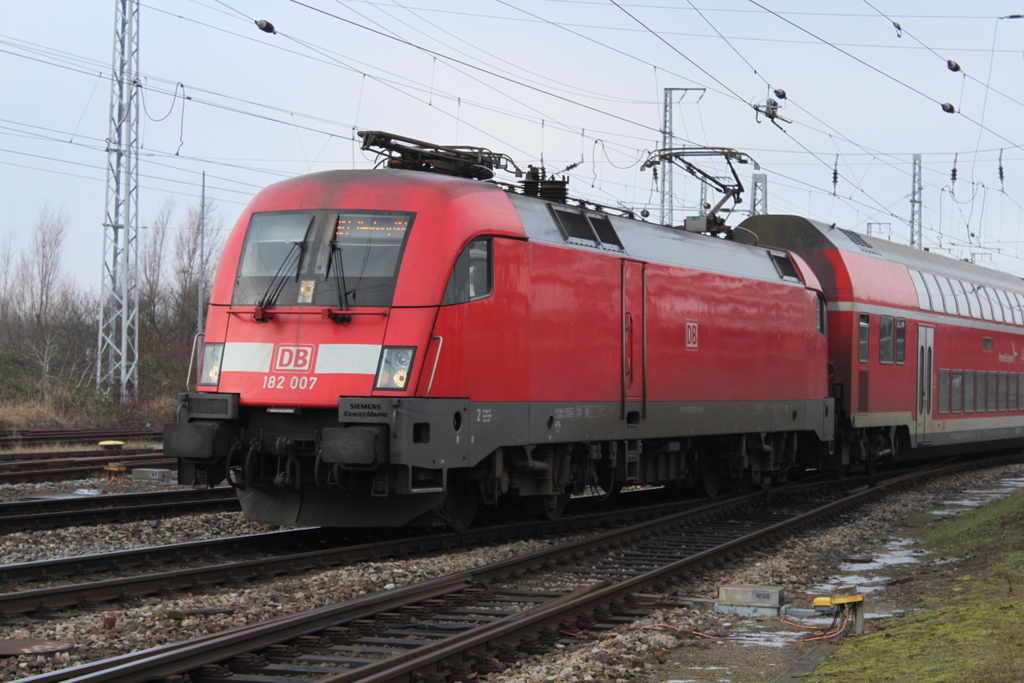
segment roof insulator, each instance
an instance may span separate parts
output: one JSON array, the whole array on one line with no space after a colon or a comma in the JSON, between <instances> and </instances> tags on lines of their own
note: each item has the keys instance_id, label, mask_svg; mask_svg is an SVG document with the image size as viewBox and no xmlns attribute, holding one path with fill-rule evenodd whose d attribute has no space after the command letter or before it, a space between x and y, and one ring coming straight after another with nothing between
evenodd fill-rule
<instances>
[{"instance_id":1,"label":"roof insulator","mask_svg":"<svg viewBox=\"0 0 1024 683\"><path fill-rule=\"evenodd\" d=\"M955 106L950 103L943 103L941 106L943 111L951 114L956 113Z\"/></svg>"},{"instance_id":2,"label":"roof insulator","mask_svg":"<svg viewBox=\"0 0 1024 683\"><path fill-rule=\"evenodd\" d=\"M958 72L962 70L960 66L955 60L949 59L951 60L947 60L947 68L953 72Z\"/></svg>"}]
</instances>

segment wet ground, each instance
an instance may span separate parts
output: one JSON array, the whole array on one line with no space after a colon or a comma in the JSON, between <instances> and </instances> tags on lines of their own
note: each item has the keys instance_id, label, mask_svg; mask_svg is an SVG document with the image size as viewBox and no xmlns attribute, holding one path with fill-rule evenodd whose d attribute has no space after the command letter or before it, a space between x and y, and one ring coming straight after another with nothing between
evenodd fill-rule
<instances>
[{"instance_id":1,"label":"wet ground","mask_svg":"<svg viewBox=\"0 0 1024 683\"><path fill-rule=\"evenodd\" d=\"M852 587L865 596L866 633L883 627L884 619L915 609L925 576L930 583L945 576L951 579L957 573L959 560L935 556L917 546L916 534L924 527L941 519L996 501L1024 488L1024 477L1012 476L951 495L939 505L911 512L895 534L871 548L841 557L837 569L824 579L789 595L795 607L809 608L814 597L833 595L834 591ZM838 645L835 638L818 639L816 631L827 632L833 624L832 618L795 618L788 620L811 628L796 628L777 618L752 618L730 617L730 634L703 647L674 650L663 665L656 668L651 679L663 683L747 683L753 681L791 681L814 680L806 677L815 663L827 657ZM801 658L807 659L806 666L797 666Z\"/></svg>"}]
</instances>

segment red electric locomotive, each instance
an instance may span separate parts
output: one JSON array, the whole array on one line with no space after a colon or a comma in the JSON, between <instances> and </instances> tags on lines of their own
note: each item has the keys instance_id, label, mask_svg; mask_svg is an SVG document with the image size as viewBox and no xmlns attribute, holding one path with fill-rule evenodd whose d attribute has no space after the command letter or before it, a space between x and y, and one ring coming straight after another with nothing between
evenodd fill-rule
<instances>
[{"instance_id":1,"label":"red electric locomotive","mask_svg":"<svg viewBox=\"0 0 1024 683\"><path fill-rule=\"evenodd\" d=\"M864 465L869 468L884 460L951 453L1024 446L1024 282L1019 277L794 216L755 216L740 225L758 237L760 243L792 250L802 256L822 285L828 304L829 356L835 363L834 389L838 426L835 467Z\"/></svg>"},{"instance_id":2,"label":"red electric locomotive","mask_svg":"<svg viewBox=\"0 0 1024 683\"><path fill-rule=\"evenodd\" d=\"M425 524L467 525L482 504L555 517L571 494L591 487L608 493L634 483L698 487L712 494L726 478L762 485L807 466L819 466L830 451L835 421L829 383L824 296L805 260L784 250L745 245L657 225L565 197L565 183L534 174L519 189L484 180L493 159L476 150L441 148L373 132L363 137L400 146L388 169L318 173L281 182L260 192L245 209L224 247L212 293L196 391L181 395L179 421L165 428L165 450L179 459L179 482L212 485L225 478L237 488L247 517L276 524L351 526Z\"/></svg>"}]
</instances>

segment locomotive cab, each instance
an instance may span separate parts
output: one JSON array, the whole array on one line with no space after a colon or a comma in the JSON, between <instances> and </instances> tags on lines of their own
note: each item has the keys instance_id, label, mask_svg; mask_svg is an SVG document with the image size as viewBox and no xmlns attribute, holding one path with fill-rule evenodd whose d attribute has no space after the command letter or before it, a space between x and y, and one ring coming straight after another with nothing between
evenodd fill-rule
<instances>
[{"instance_id":1,"label":"locomotive cab","mask_svg":"<svg viewBox=\"0 0 1024 683\"><path fill-rule=\"evenodd\" d=\"M444 339L431 336L439 307L476 301L491 294L491 236L478 236L479 226L450 218L464 212L492 216L490 230L522 237L515 221L501 221L500 212L480 206L489 194L504 195L491 185L451 200L443 190L452 181L419 173L375 172L398 176L388 197L375 196L364 171L319 175L334 196L312 199L333 206L376 206L372 208L325 208L296 197L294 183L271 189L257 197L231 235L216 279L199 363L197 391L180 395L179 422L166 425L166 450L179 458L179 482L211 486L225 479L238 490L249 517L275 523L345 525L403 525L420 516L423 523L451 523L455 511L444 509L447 467L466 446L461 425L469 413L465 398L429 397ZM414 192L400 192L403 176L412 175ZM409 501L397 507L390 497L405 494Z\"/></svg>"}]
</instances>

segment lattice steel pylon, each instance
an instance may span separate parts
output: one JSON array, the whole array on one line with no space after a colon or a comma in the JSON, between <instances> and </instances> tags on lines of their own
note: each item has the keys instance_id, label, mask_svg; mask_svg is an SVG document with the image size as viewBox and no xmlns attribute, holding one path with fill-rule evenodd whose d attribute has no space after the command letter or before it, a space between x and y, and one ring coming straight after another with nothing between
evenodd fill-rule
<instances>
[{"instance_id":1,"label":"lattice steel pylon","mask_svg":"<svg viewBox=\"0 0 1024 683\"><path fill-rule=\"evenodd\" d=\"M109 395L117 386L122 404L136 396L138 381L138 229L139 68L139 0L115 0L115 26L111 87L109 137L107 141L108 162L103 247L103 262L97 348L97 388Z\"/></svg>"},{"instance_id":2,"label":"lattice steel pylon","mask_svg":"<svg viewBox=\"0 0 1024 683\"><path fill-rule=\"evenodd\" d=\"M922 154L914 154L912 170L912 191L911 195L910 246L923 249L922 208L923 183L922 178Z\"/></svg>"},{"instance_id":3,"label":"lattice steel pylon","mask_svg":"<svg viewBox=\"0 0 1024 683\"><path fill-rule=\"evenodd\" d=\"M750 215L767 215L768 211L767 204L767 173L754 173L752 175L750 209Z\"/></svg>"},{"instance_id":4,"label":"lattice steel pylon","mask_svg":"<svg viewBox=\"0 0 1024 683\"><path fill-rule=\"evenodd\" d=\"M674 208L673 203L674 197L672 163L669 159L663 159L659 167L661 188L660 222L664 225L672 225L674 221ZM681 88L664 88L664 94L661 149L668 149L674 147L673 121L672 113L674 104L673 99L673 93L680 92L686 93L691 91L700 92L702 97L706 88ZM702 187L700 215L705 215L706 188Z\"/></svg>"}]
</instances>

